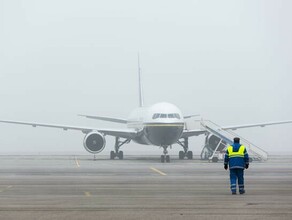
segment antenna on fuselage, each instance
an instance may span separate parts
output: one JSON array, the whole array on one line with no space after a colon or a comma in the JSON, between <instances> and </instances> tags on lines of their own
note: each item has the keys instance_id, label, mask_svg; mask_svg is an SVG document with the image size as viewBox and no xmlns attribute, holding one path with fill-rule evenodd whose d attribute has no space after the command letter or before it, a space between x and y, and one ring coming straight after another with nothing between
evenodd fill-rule
<instances>
[{"instance_id":1,"label":"antenna on fuselage","mask_svg":"<svg viewBox=\"0 0 292 220\"><path fill-rule=\"evenodd\" d=\"M140 61L139 52L138 54L138 70L139 86L139 107L143 107L144 106L143 97L143 92L142 88L141 75Z\"/></svg>"}]
</instances>

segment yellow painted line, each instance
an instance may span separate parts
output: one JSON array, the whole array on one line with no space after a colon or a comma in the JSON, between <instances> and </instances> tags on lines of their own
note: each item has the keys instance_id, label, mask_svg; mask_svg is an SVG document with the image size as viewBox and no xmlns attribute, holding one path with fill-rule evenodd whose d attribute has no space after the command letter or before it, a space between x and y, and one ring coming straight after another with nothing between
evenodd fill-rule
<instances>
[{"instance_id":1,"label":"yellow painted line","mask_svg":"<svg viewBox=\"0 0 292 220\"><path fill-rule=\"evenodd\" d=\"M84 192L84 193L86 197L90 197L91 195L91 193L89 192Z\"/></svg>"},{"instance_id":2,"label":"yellow painted line","mask_svg":"<svg viewBox=\"0 0 292 220\"><path fill-rule=\"evenodd\" d=\"M1 193L13 187L14 186L10 185L8 186L4 189L0 190L0 194Z\"/></svg>"},{"instance_id":3,"label":"yellow painted line","mask_svg":"<svg viewBox=\"0 0 292 220\"><path fill-rule=\"evenodd\" d=\"M167 174L153 167L150 167L151 170L155 172L160 174L161 175L166 176Z\"/></svg>"},{"instance_id":4,"label":"yellow painted line","mask_svg":"<svg viewBox=\"0 0 292 220\"><path fill-rule=\"evenodd\" d=\"M80 166L79 162L76 156L75 157L75 162L77 167L81 167Z\"/></svg>"}]
</instances>

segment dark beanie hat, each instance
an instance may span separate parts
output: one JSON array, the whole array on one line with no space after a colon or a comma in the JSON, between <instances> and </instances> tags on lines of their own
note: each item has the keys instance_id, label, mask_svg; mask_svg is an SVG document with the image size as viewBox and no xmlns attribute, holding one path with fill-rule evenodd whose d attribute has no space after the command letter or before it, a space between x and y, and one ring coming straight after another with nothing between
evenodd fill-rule
<instances>
[{"instance_id":1,"label":"dark beanie hat","mask_svg":"<svg viewBox=\"0 0 292 220\"><path fill-rule=\"evenodd\" d=\"M236 137L234 139L234 143L239 143L240 142L240 138Z\"/></svg>"}]
</instances>

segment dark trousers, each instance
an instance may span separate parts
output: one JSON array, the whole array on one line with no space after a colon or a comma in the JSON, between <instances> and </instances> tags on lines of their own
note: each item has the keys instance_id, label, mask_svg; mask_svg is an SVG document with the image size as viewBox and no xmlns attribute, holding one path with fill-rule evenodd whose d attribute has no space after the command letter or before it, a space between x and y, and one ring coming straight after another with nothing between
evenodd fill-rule
<instances>
[{"instance_id":1,"label":"dark trousers","mask_svg":"<svg viewBox=\"0 0 292 220\"><path fill-rule=\"evenodd\" d=\"M239 192L243 192L244 190L244 169L236 168L234 169L230 169L230 187L232 192L236 192L237 182L238 181Z\"/></svg>"}]
</instances>

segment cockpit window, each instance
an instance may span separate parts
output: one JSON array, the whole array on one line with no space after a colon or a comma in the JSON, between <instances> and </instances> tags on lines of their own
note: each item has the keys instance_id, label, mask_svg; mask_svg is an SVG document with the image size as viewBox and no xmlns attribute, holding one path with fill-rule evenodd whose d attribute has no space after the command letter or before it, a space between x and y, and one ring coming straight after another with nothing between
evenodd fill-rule
<instances>
[{"instance_id":1,"label":"cockpit window","mask_svg":"<svg viewBox=\"0 0 292 220\"><path fill-rule=\"evenodd\" d=\"M155 113L152 118L152 119L156 119L159 118L160 114L159 113Z\"/></svg>"},{"instance_id":2,"label":"cockpit window","mask_svg":"<svg viewBox=\"0 0 292 220\"><path fill-rule=\"evenodd\" d=\"M166 114L159 113L155 113L154 115L153 113L152 119L163 118L174 118L179 119L181 118L179 114L178 113Z\"/></svg>"}]
</instances>

